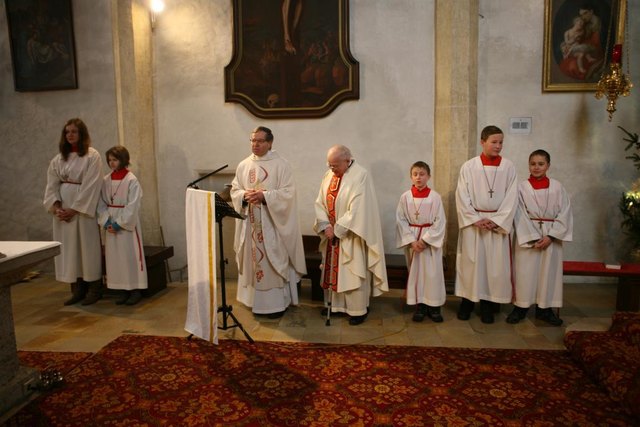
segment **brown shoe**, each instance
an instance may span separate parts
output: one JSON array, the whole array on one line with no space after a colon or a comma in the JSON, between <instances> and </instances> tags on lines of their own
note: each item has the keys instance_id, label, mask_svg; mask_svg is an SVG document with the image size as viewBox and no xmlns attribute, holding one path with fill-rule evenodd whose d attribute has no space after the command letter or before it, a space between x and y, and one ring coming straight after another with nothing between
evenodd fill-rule
<instances>
[{"instance_id":1,"label":"brown shoe","mask_svg":"<svg viewBox=\"0 0 640 427\"><path fill-rule=\"evenodd\" d=\"M86 306L87 305L91 305L95 303L102 298L102 293L103 283L101 279L96 281L90 282L88 285L88 291L86 296L80 305Z\"/></svg>"}]
</instances>

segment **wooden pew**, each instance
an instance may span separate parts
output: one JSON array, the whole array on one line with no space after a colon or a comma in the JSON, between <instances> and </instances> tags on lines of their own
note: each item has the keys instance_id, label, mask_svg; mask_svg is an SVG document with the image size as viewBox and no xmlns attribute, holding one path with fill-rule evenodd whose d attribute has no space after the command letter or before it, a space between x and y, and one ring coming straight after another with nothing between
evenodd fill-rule
<instances>
[{"instance_id":1,"label":"wooden pew","mask_svg":"<svg viewBox=\"0 0 640 427\"><path fill-rule=\"evenodd\" d=\"M317 301L323 301L323 290L320 285L321 273L320 267L322 260L322 254L317 250L320 242L320 237L315 235L303 235L303 242L307 271L305 278L309 278L312 283L312 300ZM396 254L385 254L385 260L389 285L391 288L404 289L406 285L408 274L404 255Z\"/></svg>"},{"instance_id":2,"label":"wooden pew","mask_svg":"<svg viewBox=\"0 0 640 427\"><path fill-rule=\"evenodd\" d=\"M608 277L614 277L618 279L617 284L617 292L616 309L619 311L640 311L640 264L630 264L622 263L620 269L607 268L603 262L563 261L563 274L569 276L585 276Z\"/></svg>"},{"instance_id":3,"label":"wooden pew","mask_svg":"<svg viewBox=\"0 0 640 427\"><path fill-rule=\"evenodd\" d=\"M166 260L174 255L173 246L150 246L144 245L144 252L147 269L148 288L142 292L145 297L149 297L166 288L167 282L167 277Z\"/></svg>"},{"instance_id":4,"label":"wooden pew","mask_svg":"<svg viewBox=\"0 0 640 427\"><path fill-rule=\"evenodd\" d=\"M174 255L174 251L173 246L153 246L143 245L147 274L148 288L141 291L144 297L150 297L167 287L167 276L166 260L170 258ZM107 286L106 276L103 276L103 293L116 295L119 290L108 289ZM104 255L103 257L103 266L104 264Z\"/></svg>"}]
</instances>

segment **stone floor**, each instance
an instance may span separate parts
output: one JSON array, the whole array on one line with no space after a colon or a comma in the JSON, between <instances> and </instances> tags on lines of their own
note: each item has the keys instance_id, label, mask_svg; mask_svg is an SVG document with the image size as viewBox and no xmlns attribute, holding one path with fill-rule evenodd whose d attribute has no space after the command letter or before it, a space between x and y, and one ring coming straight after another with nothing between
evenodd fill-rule
<instances>
[{"instance_id":1,"label":"stone floor","mask_svg":"<svg viewBox=\"0 0 640 427\"><path fill-rule=\"evenodd\" d=\"M484 325L475 314L469 321L457 321L455 314L459 299L450 295L443 309L444 323L436 324L427 319L421 323L411 321L413 309L403 304L402 290L393 290L383 296L372 299L371 312L366 322L358 326L349 326L348 318L332 317L330 326L325 326L325 318L320 316L321 304L311 300L310 283L303 280L299 305L288 309L282 318L274 320L254 316L250 310L235 301L236 281L227 280L227 303L233 307L233 312L250 336L257 341L295 341L350 344L371 344L528 349L563 349L563 336L567 330L604 330L609 327L611 315L614 311L616 286L610 283L565 284L565 304L560 313L565 322L562 327L553 327L536 320L531 309L528 318L516 325L506 324L505 319L512 307L504 304L493 325ZM115 296L108 295L93 306L65 306L61 303L70 295L69 286L55 281L52 276L44 274L11 288L17 345L19 350L62 351L82 351L95 352L122 334L137 334L179 336L189 336L183 329L186 316L188 286L186 282L171 282L166 289L134 306L115 306ZM219 338L246 339L242 331L235 327L219 331ZM228 318L228 325L233 325L233 319Z\"/></svg>"}]
</instances>

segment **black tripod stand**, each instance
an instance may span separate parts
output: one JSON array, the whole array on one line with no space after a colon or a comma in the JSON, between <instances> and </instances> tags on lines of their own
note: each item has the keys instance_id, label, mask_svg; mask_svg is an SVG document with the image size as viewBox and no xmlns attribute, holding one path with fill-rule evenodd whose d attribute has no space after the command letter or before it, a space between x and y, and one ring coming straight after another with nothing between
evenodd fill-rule
<instances>
[{"instance_id":1,"label":"black tripod stand","mask_svg":"<svg viewBox=\"0 0 640 427\"><path fill-rule=\"evenodd\" d=\"M253 343L254 341L235 316L232 311L233 309L231 305L227 305L226 298L225 266L228 261L224 256L222 219L227 216L240 219L245 219L242 215L237 212L215 192L215 211L216 221L218 225L220 263L221 291L222 305L218 307L218 313L222 313L222 326L218 326L218 329L226 330L230 328L237 327L242 331L249 342ZM230 316L235 323L228 326L228 319Z\"/></svg>"}]
</instances>

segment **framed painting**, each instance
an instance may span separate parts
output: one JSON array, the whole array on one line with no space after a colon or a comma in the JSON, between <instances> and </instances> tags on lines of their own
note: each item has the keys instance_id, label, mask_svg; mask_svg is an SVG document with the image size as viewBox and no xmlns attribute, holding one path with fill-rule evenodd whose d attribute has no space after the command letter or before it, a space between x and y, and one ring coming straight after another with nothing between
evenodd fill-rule
<instances>
[{"instance_id":1,"label":"framed painting","mask_svg":"<svg viewBox=\"0 0 640 427\"><path fill-rule=\"evenodd\" d=\"M595 91L597 83L609 62L617 31L618 23L617 19L619 0L545 0L545 12L543 78L543 91Z\"/></svg>"},{"instance_id":2,"label":"framed painting","mask_svg":"<svg viewBox=\"0 0 640 427\"><path fill-rule=\"evenodd\" d=\"M24 92L69 89L77 89L76 63L71 0L5 0L11 52L15 90Z\"/></svg>"},{"instance_id":3,"label":"framed painting","mask_svg":"<svg viewBox=\"0 0 640 427\"><path fill-rule=\"evenodd\" d=\"M233 0L233 57L225 69L225 102L238 102L254 115L263 118L317 118L329 115L342 101L359 99L359 65L349 51L349 0Z\"/></svg>"}]
</instances>

